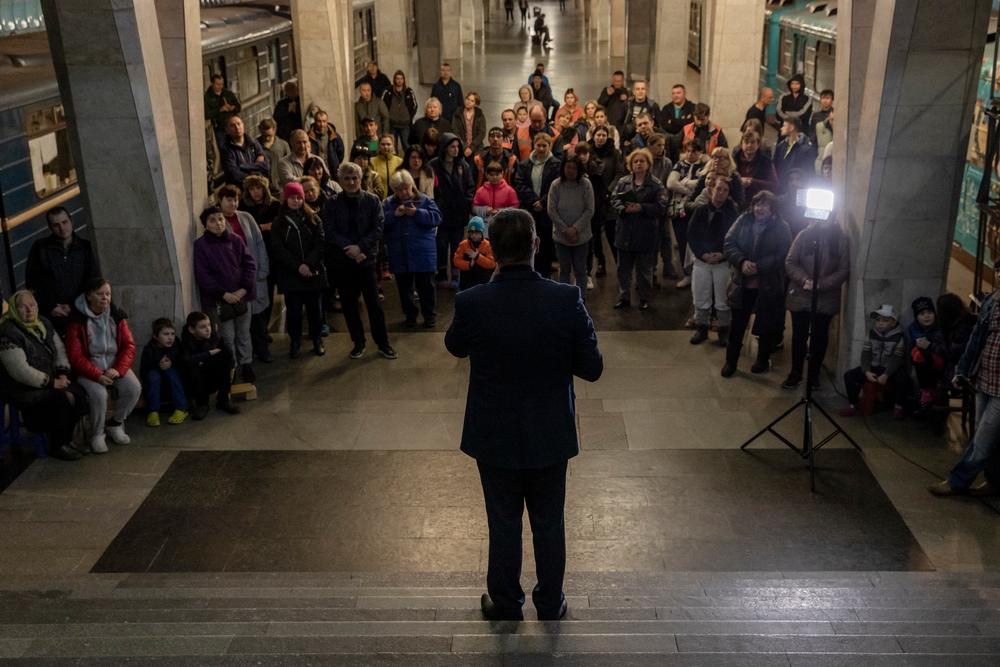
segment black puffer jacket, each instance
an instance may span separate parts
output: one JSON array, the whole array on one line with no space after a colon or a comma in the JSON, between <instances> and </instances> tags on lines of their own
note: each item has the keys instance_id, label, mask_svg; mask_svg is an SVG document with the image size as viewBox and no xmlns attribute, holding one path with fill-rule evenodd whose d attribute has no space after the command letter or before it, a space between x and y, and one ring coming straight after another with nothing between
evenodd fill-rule
<instances>
[{"instance_id":1,"label":"black puffer jacket","mask_svg":"<svg viewBox=\"0 0 1000 667\"><path fill-rule=\"evenodd\" d=\"M328 286L324 262L325 244L323 228L319 223L314 214L308 214L300 208L296 211L284 210L277 218L272 229L272 239L271 256L275 266L277 283L282 292L319 290ZM303 277L299 272L299 267L305 263L316 275L309 278Z\"/></svg>"},{"instance_id":2,"label":"black puffer jacket","mask_svg":"<svg viewBox=\"0 0 1000 667\"><path fill-rule=\"evenodd\" d=\"M470 217L472 201L475 193L475 181L473 177L473 169L463 157L464 146L462 140L454 134L446 132L440 136L438 156L430 161L429 165L436 177L434 198L442 215L442 227L465 227ZM455 158L450 170L445 165L443 156L446 152L449 145L455 142L459 143L459 155Z\"/></svg>"},{"instance_id":3,"label":"black puffer jacket","mask_svg":"<svg viewBox=\"0 0 1000 667\"><path fill-rule=\"evenodd\" d=\"M615 246L620 250L642 253L654 253L658 245L659 223L666 216L668 197L667 192L663 184L649 173L642 184L636 189L632 173L619 179L610 196L612 206L618 213L618 222L615 235ZM631 203L639 203L643 209L637 213L625 213L625 207Z\"/></svg>"},{"instance_id":4,"label":"black puffer jacket","mask_svg":"<svg viewBox=\"0 0 1000 667\"><path fill-rule=\"evenodd\" d=\"M791 237L788 225L773 214L757 239L753 230L755 219L751 211L740 216L725 238L724 249L727 259L734 269L728 297L729 305L736 310L744 308L744 286L748 280L756 278L758 295L754 310L756 316L752 334L765 335L779 332L783 329L785 317L785 262L791 243ZM757 273L753 276L745 276L740 269L746 259L757 264Z\"/></svg>"}]
</instances>

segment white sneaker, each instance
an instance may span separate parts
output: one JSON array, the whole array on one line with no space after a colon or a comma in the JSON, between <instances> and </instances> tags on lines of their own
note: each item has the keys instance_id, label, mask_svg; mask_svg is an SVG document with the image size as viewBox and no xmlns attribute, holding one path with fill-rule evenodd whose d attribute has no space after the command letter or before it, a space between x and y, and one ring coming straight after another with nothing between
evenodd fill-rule
<instances>
[{"instance_id":1,"label":"white sneaker","mask_svg":"<svg viewBox=\"0 0 1000 667\"><path fill-rule=\"evenodd\" d=\"M104 434L92 436L90 443L91 451L96 454L102 454L108 452L108 448L106 442Z\"/></svg>"},{"instance_id":2,"label":"white sneaker","mask_svg":"<svg viewBox=\"0 0 1000 667\"><path fill-rule=\"evenodd\" d=\"M675 285L676 288L681 289L685 288L691 285L691 280L690 276L685 275L682 279L678 281Z\"/></svg>"},{"instance_id":3,"label":"white sneaker","mask_svg":"<svg viewBox=\"0 0 1000 667\"><path fill-rule=\"evenodd\" d=\"M123 424L106 427L106 433L110 438L113 443L120 445L128 445L131 441L130 437L125 432Z\"/></svg>"},{"instance_id":4,"label":"white sneaker","mask_svg":"<svg viewBox=\"0 0 1000 667\"><path fill-rule=\"evenodd\" d=\"M595 288L595 284L592 278L593 277L587 276L586 283L586 289L588 290L592 290Z\"/></svg>"}]
</instances>

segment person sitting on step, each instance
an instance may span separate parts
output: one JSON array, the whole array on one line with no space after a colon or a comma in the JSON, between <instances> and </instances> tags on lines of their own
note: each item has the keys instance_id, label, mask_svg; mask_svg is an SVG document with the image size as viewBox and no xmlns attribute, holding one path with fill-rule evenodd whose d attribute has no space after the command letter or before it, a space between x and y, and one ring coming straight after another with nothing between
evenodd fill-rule
<instances>
[{"instance_id":1,"label":"person sitting on step","mask_svg":"<svg viewBox=\"0 0 1000 667\"><path fill-rule=\"evenodd\" d=\"M862 348L861 365L847 371L844 376L844 382L850 405L840 412L841 416L849 417L857 414L862 387L869 383L869 389L878 386L891 388L893 392L894 404L893 416L899 420L905 416L904 404L910 392L910 381L905 366L905 357L906 341L895 310L891 304L885 304L869 315L874 321Z\"/></svg>"}]
</instances>

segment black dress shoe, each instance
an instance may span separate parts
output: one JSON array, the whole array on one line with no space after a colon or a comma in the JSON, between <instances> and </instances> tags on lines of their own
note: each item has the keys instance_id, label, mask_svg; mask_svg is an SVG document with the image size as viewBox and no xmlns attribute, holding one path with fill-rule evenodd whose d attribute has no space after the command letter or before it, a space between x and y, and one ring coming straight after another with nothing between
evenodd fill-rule
<instances>
[{"instance_id":1,"label":"black dress shoe","mask_svg":"<svg viewBox=\"0 0 1000 667\"><path fill-rule=\"evenodd\" d=\"M631 304L629 300L624 299L620 299L619 301L614 304L613 309L622 309L629 308Z\"/></svg>"},{"instance_id":2,"label":"black dress shoe","mask_svg":"<svg viewBox=\"0 0 1000 667\"><path fill-rule=\"evenodd\" d=\"M289 349L289 359L297 359L300 355L301 343L297 342L291 342Z\"/></svg>"},{"instance_id":3,"label":"black dress shoe","mask_svg":"<svg viewBox=\"0 0 1000 667\"><path fill-rule=\"evenodd\" d=\"M208 404L192 404L191 415L193 420L199 421L205 419L209 411L209 407Z\"/></svg>"},{"instance_id":4,"label":"black dress shoe","mask_svg":"<svg viewBox=\"0 0 1000 667\"><path fill-rule=\"evenodd\" d=\"M552 615L538 613L538 621L555 621L562 620L566 615L568 611L568 604L564 598L556 614Z\"/></svg>"},{"instance_id":5,"label":"black dress shoe","mask_svg":"<svg viewBox=\"0 0 1000 667\"><path fill-rule=\"evenodd\" d=\"M523 614L520 610L514 611L504 611L497 607L493 602L488 593L484 593L481 598L481 608L484 618L491 621L523 621Z\"/></svg>"},{"instance_id":6,"label":"black dress shoe","mask_svg":"<svg viewBox=\"0 0 1000 667\"><path fill-rule=\"evenodd\" d=\"M76 461L82 458L82 454L68 445L62 445L57 448L54 448L50 453L51 457L66 461Z\"/></svg>"}]
</instances>

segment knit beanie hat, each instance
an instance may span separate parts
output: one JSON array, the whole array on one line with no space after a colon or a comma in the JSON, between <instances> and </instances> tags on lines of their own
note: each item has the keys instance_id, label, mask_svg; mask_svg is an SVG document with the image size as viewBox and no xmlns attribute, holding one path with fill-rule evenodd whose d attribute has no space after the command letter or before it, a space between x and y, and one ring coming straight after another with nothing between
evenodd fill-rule
<instances>
[{"instance_id":1,"label":"knit beanie hat","mask_svg":"<svg viewBox=\"0 0 1000 667\"><path fill-rule=\"evenodd\" d=\"M286 184L283 190L283 199L286 200L292 195L296 195L301 198L305 199L304 190L301 184L293 181Z\"/></svg>"},{"instance_id":2,"label":"knit beanie hat","mask_svg":"<svg viewBox=\"0 0 1000 667\"><path fill-rule=\"evenodd\" d=\"M929 310L933 313L936 312L934 303L929 297L919 297L912 302L912 310L915 317L918 316L921 312Z\"/></svg>"},{"instance_id":3,"label":"knit beanie hat","mask_svg":"<svg viewBox=\"0 0 1000 667\"><path fill-rule=\"evenodd\" d=\"M486 226L484 221L482 217L477 216L473 216L467 225L466 230L467 233L472 232L476 232L485 233Z\"/></svg>"}]
</instances>

